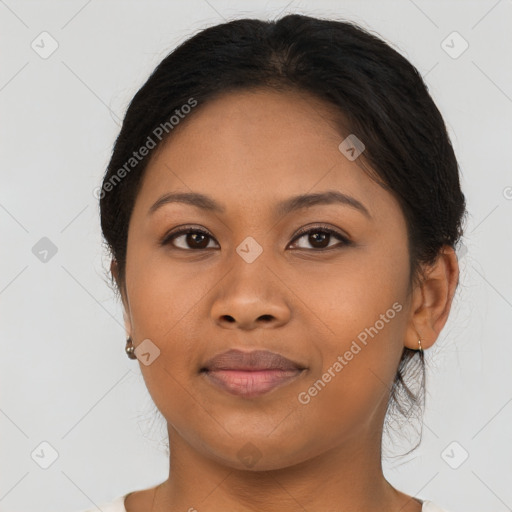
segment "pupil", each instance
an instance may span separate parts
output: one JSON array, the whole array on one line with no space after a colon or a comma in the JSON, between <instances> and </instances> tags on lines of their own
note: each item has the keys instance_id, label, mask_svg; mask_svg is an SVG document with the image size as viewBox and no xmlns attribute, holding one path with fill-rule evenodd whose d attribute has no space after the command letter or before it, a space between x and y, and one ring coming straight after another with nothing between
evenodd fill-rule
<instances>
[{"instance_id":1,"label":"pupil","mask_svg":"<svg viewBox=\"0 0 512 512\"><path fill-rule=\"evenodd\" d=\"M314 242L313 240L312 245L314 245L314 247L316 243L320 243L320 246L330 234L322 232L318 232L311 235L310 234L310 238L313 238ZM320 237L320 240L318 240L318 237ZM316 241L315 239L316 237Z\"/></svg>"},{"instance_id":2,"label":"pupil","mask_svg":"<svg viewBox=\"0 0 512 512\"><path fill-rule=\"evenodd\" d=\"M198 246L202 248L204 244L204 240L206 239L206 236L200 233L193 233L188 235L189 239L188 242L190 242L190 238L191 238L193 242L191 245L198 247ZM203 244L201 244L201 240L200 239L198 244L197 242L197 238L203 237Z\"/></svg>"}]
</instances>

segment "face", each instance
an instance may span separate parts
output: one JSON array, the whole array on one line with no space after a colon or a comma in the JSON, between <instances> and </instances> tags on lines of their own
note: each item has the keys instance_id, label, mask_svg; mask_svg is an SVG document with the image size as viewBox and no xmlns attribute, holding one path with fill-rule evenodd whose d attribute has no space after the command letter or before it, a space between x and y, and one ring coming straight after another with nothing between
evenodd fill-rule
<instances>
[{"instance_id":1,"label":"face","mask_svg":"<svg viewBox=\"0 0 512 512\"><path fill-rule=\"evenodd\" d=\"M410 327L408 295L409 260L405 219L396 200L362 171L357 160L350 160L338 147L343 139L331 118L329 107L308 95L262 91L230 93L197 109L150 160L129 224L124 300L128 331L136 348L146 339L145 360L140 365L148 390L172 431L196 452L234 468L248 468L247 459L258 460L255 469L283 468L360 440L369 440L382 425L389 393ZM240 391L235 392L215 383L215 372L200 372L207 360L231 348L242 351L269 350L296 362L304 370L263 372L250 380L247 372L216 372ZM152 208L162 196L174 193L196 193L209 197L203 206L219 205L217 210L185 202L163 202ZM331 192L326 197L291 203L291 197Z\"/></svg>"}]
</instances>

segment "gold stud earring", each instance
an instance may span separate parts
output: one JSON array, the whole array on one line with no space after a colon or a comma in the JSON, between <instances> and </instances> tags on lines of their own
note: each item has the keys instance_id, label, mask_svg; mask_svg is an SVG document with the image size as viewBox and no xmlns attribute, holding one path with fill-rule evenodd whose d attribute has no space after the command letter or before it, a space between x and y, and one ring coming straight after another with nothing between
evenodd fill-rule
<instances>
[{"instance_id":1,"label":"gold stud earring","mask_svg":"<svg viewBox=\"0 0 512 512\"><path fill-rule=\"evenodd\" d=\"M130 359L137 359L137 357L134 352L135 351L135 347L134 347L130 336L127 339L125 350L127 354Z\"/></svg>"}]
</instances>

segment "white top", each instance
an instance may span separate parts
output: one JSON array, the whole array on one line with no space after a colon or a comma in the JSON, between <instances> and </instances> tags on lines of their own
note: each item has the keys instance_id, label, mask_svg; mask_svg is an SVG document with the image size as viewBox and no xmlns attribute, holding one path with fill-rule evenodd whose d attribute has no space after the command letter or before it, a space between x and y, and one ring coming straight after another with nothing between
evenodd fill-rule
<instances>
[{"instance_id":1,"label":"white top","mask_svg":"<svg viewBox=\"0 0 512 512\"><path fill-rule=\"evenodd\" d=\"M99 508L103 512L126 512L124 505L126 495L119 497L113 501L101 505L97 508L93 508L81 512L97 512ZM419 500L423 503L422 507L421 512L450 512L445 509L441 508L432 502L425 500Z\"/></svg>"}]
</instances>

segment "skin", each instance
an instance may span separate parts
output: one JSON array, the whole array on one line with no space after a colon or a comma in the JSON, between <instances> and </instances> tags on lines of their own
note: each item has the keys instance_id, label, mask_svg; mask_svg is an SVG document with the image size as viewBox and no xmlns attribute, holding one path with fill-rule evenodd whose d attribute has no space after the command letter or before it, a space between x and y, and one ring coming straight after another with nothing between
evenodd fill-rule
<instances>
[{"instance_id":1,"label":"skin","mask_svg":"<svg viewBox=\"0 0 512 512\"><path fill-rule=\"evenodd\" d=\"M389 393L404 346L417 350L420 335L424 350L433 345L447 320L460 272L454 250L445 246L426 278L408 294L409 270L406 223L402 212L394 197L369 178L355 161L349 161L337 147L344 137L329 116L333 109L306 94L260 90L230 93L197 108L153 155L138 195L129 225L125 284L120 282L127 332L136 347L147 338L159 348L160 354L149 366L139 363L148 391L167 422L171 455L169 478L156 487L131 493L125 503L127 511L297 511L421 511L421 502L393 488L384 478L381 466L381 437ZM308 369L293 381L257 398L242 398L211 386L198 369L207 359L230 348L271 350L303 364ZM397 301L403 308L379 331L307 405L299 402L298 395L311 387L364 330L373 325ZM371 219L346 204L323 204L278 216L273 211L276 203L291 196L336 189L357 199L368 209ZM166 192L193 192L207 194L225 207L225 213L214 213L183 203L166 204L150 215L147 210ZM182 235L164 246L159 243L173 228L189 223L212 234L199 247ZM314 246L317 236L294 236L304 226L314 228L323 223L347 237L353 244L345 245L332 235ZM244 260L235 250L250 235L264 250L251 264ZM259 458L251 468L237 453L249 444ZM114 261L111 268L116 279L119 273Z\"/></svg>"}]
</instances>

